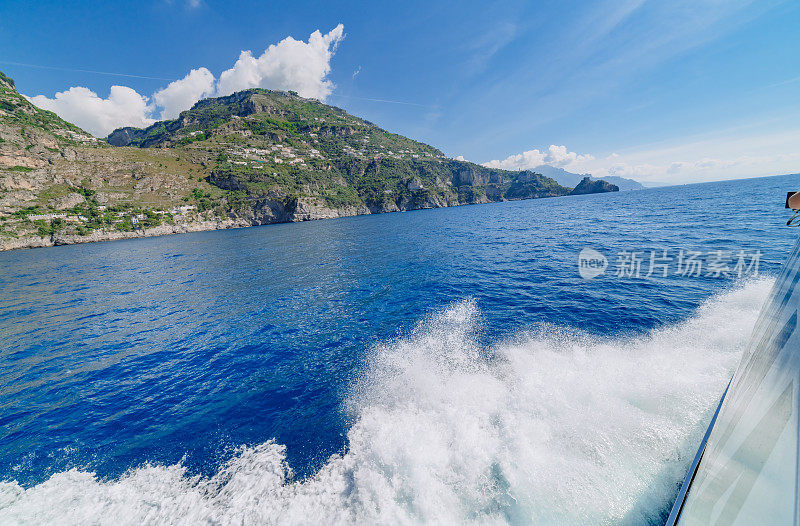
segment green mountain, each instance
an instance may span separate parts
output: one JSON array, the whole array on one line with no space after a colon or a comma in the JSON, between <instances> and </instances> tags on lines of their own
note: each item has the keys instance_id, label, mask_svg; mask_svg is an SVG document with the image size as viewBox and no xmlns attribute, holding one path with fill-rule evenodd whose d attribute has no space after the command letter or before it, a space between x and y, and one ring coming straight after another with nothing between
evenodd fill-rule
<instances>
[{"instance_id":1,"label":"green mountain","mask_svg":"<svg viewBox=\"0 0 800 526\"><path fill-rule=\"evenodd\" d=\"M364 214L565 195L571 190L538 173L498 170L448 158L435 148L388 131L333 106L289 92L251 89L225 97L202 100L173 120L158 122L147 128L121 128L99 140L53 114L35 107L16 91L13 81L0 73L0 248L48 245Z\"/></svg>"},{"instance_id":2,"label":"green mountain","mask_svg":"<svg viewBox=\"0 0 800 526\"><path fill-rule=\"evenodd\" d=\"M210 168L209 182L221 189L237 193L234 199L284 198L292 216L299 209L330 215L382 212L495 201L564 195L570 191L551 180L529 172L512 172L490 169L474 164L447 158L436 148L384 130L341 109L289 92L252 89L219 98L203 100L174 120L157 123L145 129L121 128L107 137L110 145L184 149Z\"/></svg>"},{"instance_id":3,"label":"green mountain","mask_svg":"<svg viewBox=\"0 0 800 526\"><path fill-rule=\"evenodd\" d=\"M70 132L89 135L78 127L65 121L52 112L37 108L16 91L14 80L0 72L0 117L5 125L9 127L14 127L21 131L24 127L46 133L65 136Z\"/></svg>"}]
</instances>

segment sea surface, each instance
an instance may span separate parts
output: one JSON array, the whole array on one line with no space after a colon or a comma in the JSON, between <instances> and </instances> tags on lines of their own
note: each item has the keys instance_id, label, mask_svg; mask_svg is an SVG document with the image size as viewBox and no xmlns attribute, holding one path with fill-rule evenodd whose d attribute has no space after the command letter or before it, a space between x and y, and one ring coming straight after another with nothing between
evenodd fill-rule
<instances>
[{"instance_id":1,"label":"sea surface","mask_svg":"<svg viewBox=\"0 0 800 526\"><path fill-rule=\"evenodd\" d=\"M715 405L734 369L776 272L799 233L785 226L784 192L799 188L800 176L782 176L607 194L520 201L0 253L0 524L324 524L347 523L418 524L662 524ZM608 258L606 272L588 280L579 276L578 253L588 246ZM689 250L706 266L685 272Z\"/></svg>"}]
</instances>

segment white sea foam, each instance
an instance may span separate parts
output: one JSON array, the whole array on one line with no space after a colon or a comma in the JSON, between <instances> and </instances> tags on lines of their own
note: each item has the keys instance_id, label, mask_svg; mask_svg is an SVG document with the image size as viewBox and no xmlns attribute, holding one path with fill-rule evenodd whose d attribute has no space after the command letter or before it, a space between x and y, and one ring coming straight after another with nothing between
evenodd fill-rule
<instances>
[{"instance_id":1,"label":"white sea foam","mask_svg":"<svg viewBox=\"0 0 800 526\"><path fill-rule=\"evenodd\" d=\"M0 524L325 524L348 523L414 524L495 524L518 523L557 524L639 524L657 521L676 491L712 410L737 362L771 282L763 279L710 299L688 321L631 339L600 339L569 330L545 328L484 350L476 342L479 314L473 302L462 302L421 323L411 335L375 349L347 403L355 419L348 436L348 453L333 456L316 475L304 481L294 481L285 460L285 447L271 441L242 451L212 478L190 477L182 466L142 466L113 481L99 481L94 474L70 469L26 490L13 482L0 484Z\"/></svg>"}]
</instances>

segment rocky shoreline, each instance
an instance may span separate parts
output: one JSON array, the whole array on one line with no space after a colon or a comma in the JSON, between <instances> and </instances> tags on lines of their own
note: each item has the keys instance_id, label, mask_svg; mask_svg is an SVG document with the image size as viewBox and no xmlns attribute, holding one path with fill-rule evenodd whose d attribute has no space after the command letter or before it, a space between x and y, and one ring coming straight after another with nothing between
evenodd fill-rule
<instances>
[{"instance_id":1,"label":"rocky shoreline","mask_svg":"<svg viewBox=\"0 0 800 526\"><path fill-rule=\"evenodd\" d=\"M0 238L0 251L31 248L37 248L150 237L206 231L221 230L297 222L331 219L356 216L439 208L447 208L455 206L465 206L471 204L485 204L493 202L488 200L478 203L431 203L418 208L400 208L372 210L366 207L349 207L333 209L300 199L292 214L277 214L269 213L233 218L198 219L172 224L162 224L157 226L129 231L107 230L96 230L86 235L81 235L56 232L48 237L30 236L23 238Z\"/></svg>"},{"instance_id":2,"label":"rocky shoreline","mask_svg":"<svg viewBox=\"0 0 800 526\"><path fill-rule=\"evenodd\" d=\"M20 239L0 239L0 251L30 248L37 248L76 244L140 238L184 233L256 226L245 220L238 219L236 220L212 221L201 221L170 225L163 225L131 231L104 230L96 231L84 236L73 234L64 235L57 233L47 237L31 236Z\"/></svg>"},{"instance_id":3,"label":"rocky shoreline","mask_svg":"<svg viewBox=\"0 0 800 526\"><path fill-rule=\"evenodd\" d=\"M47 237L29 236L22 238L0 238L0 251L33 248L37 248L150 237L206 231L220 230L296 222L330 219L378 213L389 213L402 210L371 211L367 208L348 207L341 209L332 209L301 202L293 214L283 218L267 215L246 218L202 219L172 224L162 224L157 226L129 231L107 230L96 230L86 235L69 234L61 232L54 233ZM426 208L436 208L462 205L443 204L439 206L434 206Z\"/></svg>"}]
</instances>

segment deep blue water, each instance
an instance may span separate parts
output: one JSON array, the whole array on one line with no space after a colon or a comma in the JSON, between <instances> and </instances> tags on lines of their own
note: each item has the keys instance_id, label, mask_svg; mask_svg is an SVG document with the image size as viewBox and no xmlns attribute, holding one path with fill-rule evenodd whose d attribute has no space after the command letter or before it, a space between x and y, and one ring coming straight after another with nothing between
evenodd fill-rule
<instances>
[{"instance_id":1,"label":"deep blue water","mask_svg":"<svg viewBox=\"0 0 800 526\"><path fill-rule=\"evenodd\" d=\"M704 300L733 286L736 278L688 277L628 278L607 274L587 282L577 274L577 254L585 245L600 250L612 261L619 250L669 249L675 257L679 249L761 251L760 273L773 274L789 250L797 232L784 226L783 194L797 186L797 177L784 176L606 194L500 203L0 253L0 479L30 487L69 467L90 471L107 480L146 463L166 465L182 462L192 472L210 476L243 445L256 445L272 439L285 446L289 465L302 477L315 473L333 453L344 451L354 415L344 409L346 396L374 347L408 333L422 319L465 299L472 299L480 312L479 344L486 347L544 325L571 328L602 337L630 338L686 320Z\"/></svg>"}]
</instances>

